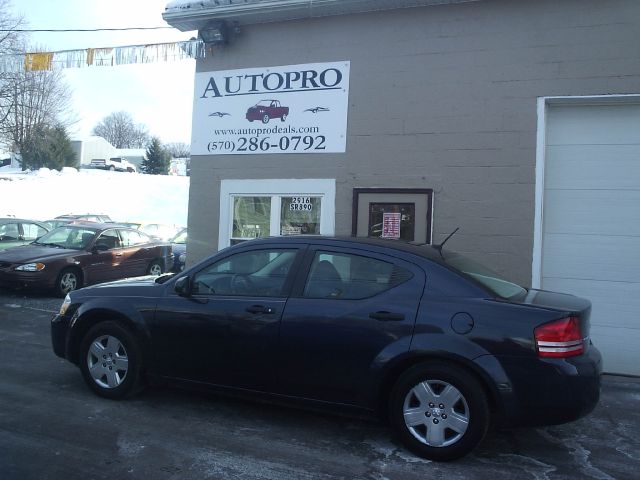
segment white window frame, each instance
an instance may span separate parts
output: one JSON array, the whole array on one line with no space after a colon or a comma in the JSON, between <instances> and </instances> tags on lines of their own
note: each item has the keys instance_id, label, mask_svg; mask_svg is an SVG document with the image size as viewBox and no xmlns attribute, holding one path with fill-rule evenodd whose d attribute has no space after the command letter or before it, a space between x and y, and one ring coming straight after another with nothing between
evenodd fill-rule
<instances>
[{"instance_id":1,"label":"white window frame","mask_svg":"<svg viewBox=\"0 0 640 480\"><path fill-rule=\"evenodd\" d=\"M221 180L218 249L229 247L232 234L233 220L233 196L272 196L271 211L271 221L270 230L271 236L280 236L280 221L281 207L280 196L290 196L321 197L320 235L335 235L335 201L336 183L335 179L249 179L245 180Z\"/></svg>"}]
</instances>

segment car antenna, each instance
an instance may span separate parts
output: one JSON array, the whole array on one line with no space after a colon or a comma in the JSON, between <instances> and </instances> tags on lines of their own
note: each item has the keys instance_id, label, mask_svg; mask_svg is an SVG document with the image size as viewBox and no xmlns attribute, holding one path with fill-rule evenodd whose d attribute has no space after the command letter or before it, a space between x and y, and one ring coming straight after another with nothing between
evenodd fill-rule
<instances>
[{"instance_id":1,"label":"car antenna","mask_svg":"<svg viewBox=\"0 0 640 480\"><path fill-rule=\"evenodd\" d=\"M448 240L458 231L460 227L458 227L446 237L443 242L437 245L433 245L433 248L437 249L440 253L441 252L443 247Z\"/></svg>"}]
</instances>

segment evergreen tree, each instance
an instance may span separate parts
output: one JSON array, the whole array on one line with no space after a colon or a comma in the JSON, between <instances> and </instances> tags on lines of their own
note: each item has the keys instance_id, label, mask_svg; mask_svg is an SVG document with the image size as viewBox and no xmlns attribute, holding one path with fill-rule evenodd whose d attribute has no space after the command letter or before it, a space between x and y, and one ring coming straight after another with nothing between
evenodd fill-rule
<instances>
[{"instance_id":1,"label":"evergreen tree","mask_svg":"<svg viewBox=\"0 0 640 480\"><path fill-rule=\"evenodd\" d=\"M28 138L26 138L22 149L22 169L28 169L48 168L59 170L66 166L73 167L78 167L79 161L71 146L71 142L64 126L48 127L40 125L34 128Z\"/></svg>"},{"instance_id":2,"label":"evergreen tree","mask_svg":"<svg viewBox=\"0 0 640 480\"><path fill-rule=\"evenodd\" d=\"M169 172L171 156L167 150L162 145L160 141L157 137L153 137L146 150L146 154L141 165L141 169L142 173L167 175Z\"/></svg>"}]
</instances>

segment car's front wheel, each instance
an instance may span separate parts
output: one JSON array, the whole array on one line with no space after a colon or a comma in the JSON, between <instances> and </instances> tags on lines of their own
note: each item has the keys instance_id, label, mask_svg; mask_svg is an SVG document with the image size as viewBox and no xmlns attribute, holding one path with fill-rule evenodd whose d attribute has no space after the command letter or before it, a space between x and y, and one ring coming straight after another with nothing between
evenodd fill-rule
<instances>
[{"instance_id":1,"label":"car's front wheel","mask_svg":"<svg viewBox=\"0 0 640 480\"><path fill-rule=\"evenodd\" d=\"M142 359L140 349L136 340L129 330L114 321L105 321L97 324L90 329L83 339L80 346L80 368L85 381L94 392L103 397L113 399L121 399L136 393L141 383Z\"/></svg>"},{"instance_id":2,"label":"car's front wheel","mask_svg":"<svg viewBox=\"0 0 640 480\"><path fill-rule=\"evenodd\" d=\"M73 268L66 268L60 272L56 281L55 289L57 294L63 297L70 292L77 289L82 287L82 277L78 270Z\"/></svg>"},{"instance_id":3,"label":"car's front wheel","mask_svg":"<svg viewBox=\"0 0 640 480\"><path fill-rule=\"evenodd\" d=\"M268 114L264 114L262 118L262 122L263 124L267 124L269 122L270 118Z\"/></svg>"},{"instance_id":4,"label":"car's front wheel","mask_svg":"<svg viewBox=\"0 0 640 480\"><path fill-rule=\"evenodd\" d=\"M400 376L391 393L389 405L391 427L402 443L415 454L431 460L444 461L453 460L464 456L476 447L487 431L490 419L487 398L483 388L473 375L460 368L439 362L417 364Z\"/></svg>"}]
</instances>

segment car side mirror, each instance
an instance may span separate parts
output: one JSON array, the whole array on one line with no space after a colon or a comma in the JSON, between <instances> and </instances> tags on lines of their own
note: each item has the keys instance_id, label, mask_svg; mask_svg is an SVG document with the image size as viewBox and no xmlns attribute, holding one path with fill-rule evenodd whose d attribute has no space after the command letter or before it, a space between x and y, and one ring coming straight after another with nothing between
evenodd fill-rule
<instances>
[{"instance_id":1,"label":"car side mirror","mask_svg":"<svg viewBox=\"0 0 640 480\"><path fill-rule=\"evenodd\" d=\"M177 280L174 286L174 290L179 296L188 297L191 295L191 283L189 275L185 275Z\"/></svg>"}]
</instances>

